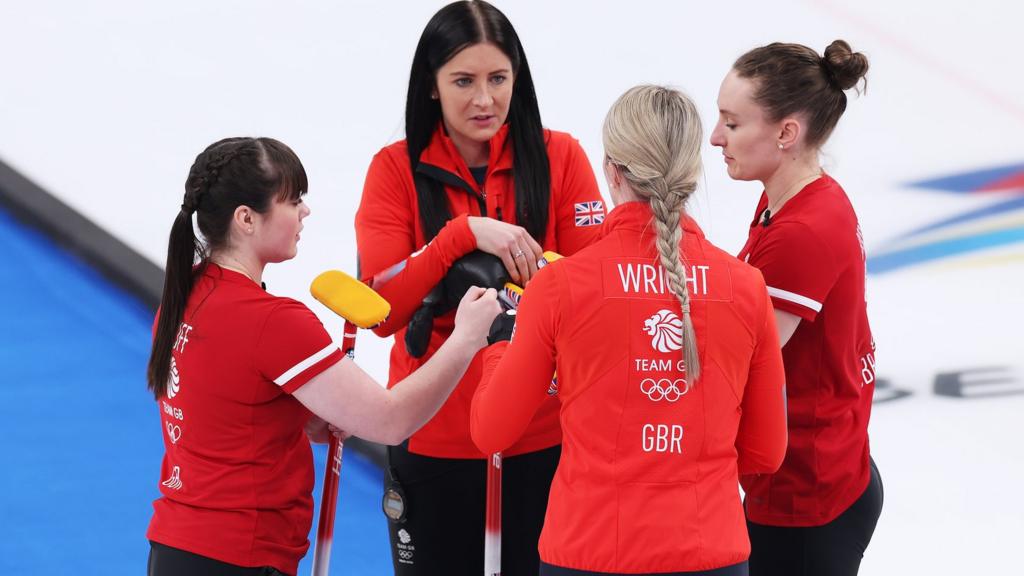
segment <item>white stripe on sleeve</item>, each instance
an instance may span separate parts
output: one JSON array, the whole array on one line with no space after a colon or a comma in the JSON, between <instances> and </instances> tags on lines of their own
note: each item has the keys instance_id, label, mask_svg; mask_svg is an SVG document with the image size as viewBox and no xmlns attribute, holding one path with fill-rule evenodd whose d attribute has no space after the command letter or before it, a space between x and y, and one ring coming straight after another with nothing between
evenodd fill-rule
<instances>
[{"instance_id":1,"label":"white stripe on sleeve","mask_svg":"<svg viewBox=\"0 0 1024 576\"><path fill-rule=\"evenodd\" d=\"M371 281L371 287L379 290L380 288L403 270L404 270L407 264L407 260L404 260L374 275Z\"/></svg>"},{"instance_id":2,"label":"white stripe on sleeve","mask_svg":"<svg viewBox=\"0 0 1024 576\"><path fill-rule=\"evenodd\" d=\"M767 289L770 296L798 304L815 311L816 313L821 311L822 307L822 303L816 301L799 294L768 286Z\"/></svg>"},{"instance_id":3,"label":"white stripe on sleeve","mask_svg":"<svg viewBox=\"0 0 1024 576\"><path fill-rule=\"evenodd\" d=\"M328 346L295 365L273 381L279 386L284 386L293 378L308 368L332 354L337 347L335 343L331 342Z\"/></svg>"}]
</instances>

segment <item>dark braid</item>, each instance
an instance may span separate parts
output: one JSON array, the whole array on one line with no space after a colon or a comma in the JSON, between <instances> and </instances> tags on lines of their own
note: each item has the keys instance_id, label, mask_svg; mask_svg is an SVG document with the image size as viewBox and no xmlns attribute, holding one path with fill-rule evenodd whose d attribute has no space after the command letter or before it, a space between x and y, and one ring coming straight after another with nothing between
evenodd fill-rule
<instances>
[{"instance_id":1,"label":"dark braid","mask_svg":"<svg viewBox=\"0 0 1024 576\"><path fill-rule=\"evenodd\" d=\"M197 211L203 198L218 181L221 170L243 151L244 146L230 146L250 138L229 138L219 142L207 150L210 154L201 154L196 160L189 179L186 184L186 189L182 209L187 214L191 214Z\"/></svg>"}]
</instances>

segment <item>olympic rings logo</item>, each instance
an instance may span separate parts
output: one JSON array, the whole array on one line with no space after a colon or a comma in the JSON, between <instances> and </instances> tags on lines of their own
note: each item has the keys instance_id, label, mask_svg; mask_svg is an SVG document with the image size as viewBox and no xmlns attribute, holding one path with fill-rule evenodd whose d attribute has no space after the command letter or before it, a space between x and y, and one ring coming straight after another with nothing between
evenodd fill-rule
<instances>
[{"instance_id":1,"label":"olympic rings logo","mask_svg":"<svg viewBox=\"0 0 1024 576\"><path fill-rule=\"evenodd\" d=\"M409 560L413 557L413 552L404 550L400 550L399 553L399 557L404 560Z\"/></svg>"},{"instance_id":2,"label":"olympic rings logo","mask_svg":"<svg viewBox=\"0 0 1024 576\"><path fill-rule=\"evenodd\" d=\"M656 402L664 400L671 403L676 401L681 397L689 392L690 387L688 382L684 379L671 380L666 378L655 380L651 378L646 378L640 382L640 388L641 392L648 396L650 400Z\"/></svg>"}]
</instances>

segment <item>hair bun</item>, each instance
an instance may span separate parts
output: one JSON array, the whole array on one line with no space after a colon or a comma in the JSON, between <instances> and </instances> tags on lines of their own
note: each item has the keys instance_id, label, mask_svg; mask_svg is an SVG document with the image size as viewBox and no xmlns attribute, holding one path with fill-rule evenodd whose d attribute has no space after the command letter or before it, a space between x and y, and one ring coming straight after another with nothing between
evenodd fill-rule
<instances>
[{"instance_id":1,"label":"hair bun","mask_svg":"<svg viewBox=\"0 0 1024 576\"><path fill-rule=\"evenodd\" d=\"M830 81L841 90L847 90L855 87L868 71L869 66L867 58L862 53L854 52L846 41L837 39L826 48L822 60L822 66L830 77Z\"/></svg>"}]
</instances>

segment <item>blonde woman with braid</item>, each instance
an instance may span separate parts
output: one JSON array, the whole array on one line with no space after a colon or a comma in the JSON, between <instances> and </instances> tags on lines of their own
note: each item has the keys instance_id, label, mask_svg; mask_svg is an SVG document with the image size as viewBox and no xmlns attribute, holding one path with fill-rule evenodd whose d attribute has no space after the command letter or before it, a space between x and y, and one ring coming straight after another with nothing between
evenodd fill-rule
<instances>
[{"instance_id":1,"label":"blonde woman with braid","mask_svg":"<svg viewBox=\"0 0 1024 576\"><path fill-rule=\"evenodd\" d=\"M538 271L522 300L513 330L497 330L511 318L501 315L490 332L515 334L484 350L484 379L473 400L470 432L483 452L496 452L513 443L548 395L558 396L564 449L553 483L539 547L542 575L634 574L746 575L749 545L738 487L739 474L771 473L781 464L786 445L783 368L771 303L760 273L709 243L684 209L701 173L701 123L692 101L678 91L656 86L637 86L618 98L604 123L605 175L615 204L595 244Z\"/></svg>"}]
</instances>

